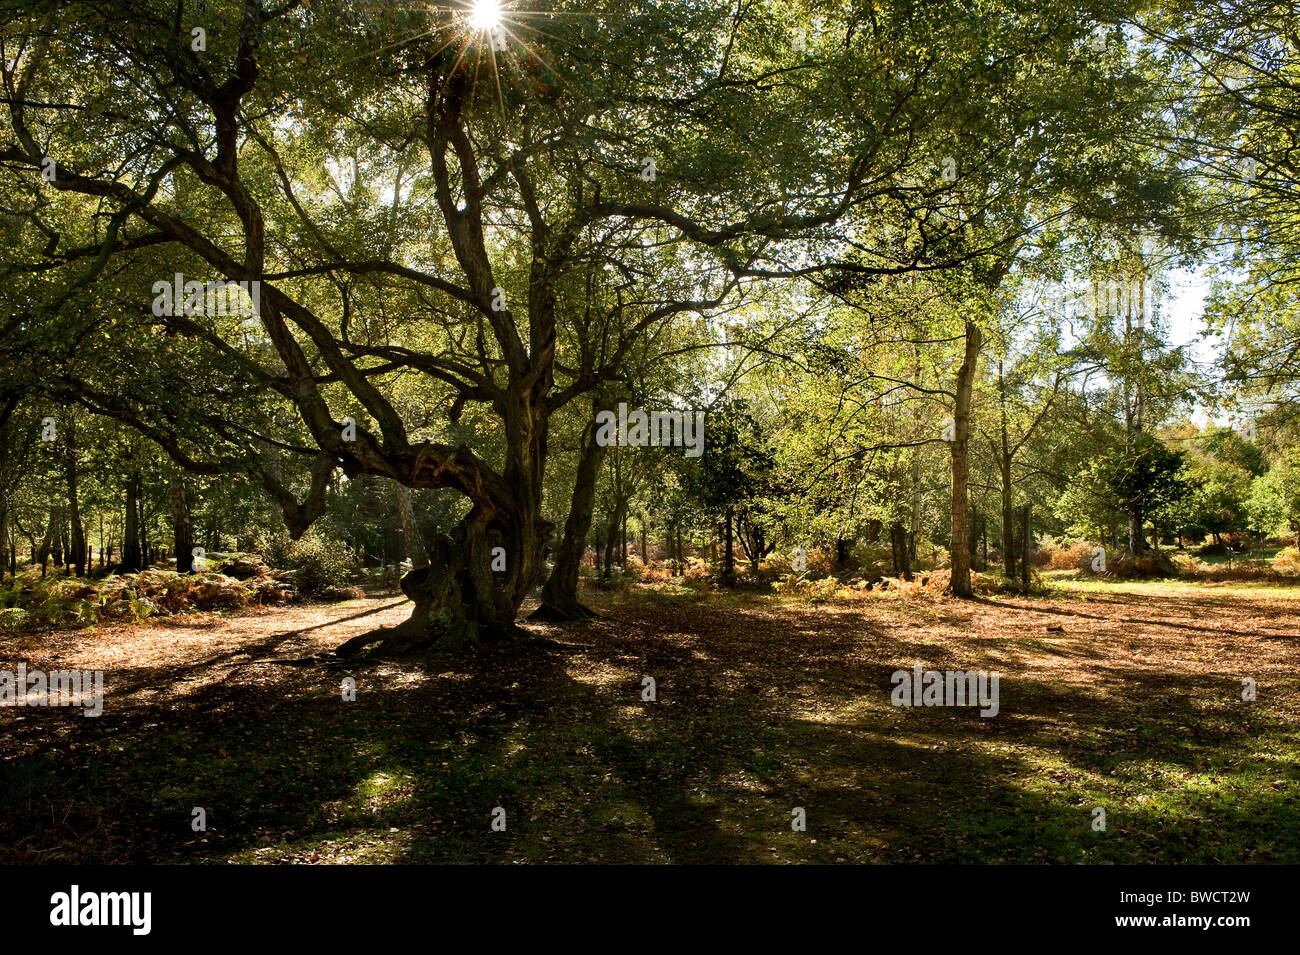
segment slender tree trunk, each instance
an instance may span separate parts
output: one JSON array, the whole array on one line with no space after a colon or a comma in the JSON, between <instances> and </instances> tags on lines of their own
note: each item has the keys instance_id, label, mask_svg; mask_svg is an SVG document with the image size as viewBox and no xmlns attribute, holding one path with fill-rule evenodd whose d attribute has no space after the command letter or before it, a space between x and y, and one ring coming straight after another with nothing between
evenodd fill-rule
<instances>
[{"instance_id":1,"label":"slender tree trunk","mask_svg":"<svg viewBox=\"0 0 1300 955\"><path fill-rule=\"evenodd\" d=\"M613 554L617 540L617 508L610 516L608 523L602 535L603 547L601 576L607 582L612 575L612 568Z\"/></svg>"},{"instance_id":2,"label":"slender tree trunk","mask_svg":"<svg viewBox=\"0 0 1300 955\"><path fill-rule=\"evenodd\" d=\"M84 576L86 571L85 558L85 540L79 505L77 450L74 424L70 422L66 429L65 474L68 496L70 525L69 558L74 565L77 577Z\"/></svg>"},{"instance_id":3,"label":"slender tree trunk","mask_svg":"<svg viewBox=\"0 0 1300 955\"><path fill-rule=\"evenodd\" d=\"M1000 452L997 456L1000 485L1004 574L1008 581L1015 580L1016 564L1016 552L1012 544L1014 533L1013 491L1011 473L1011 458L1006 410L1007 398L1005 380L1003 372L1003 362L998 360L998 375L1000 414Z\"/></svg>"},{"instance_id":4,"label":"slender tree trunk","mask_svg":"<svg viewBox=\"0 0 1300 955\"><path fill-rule=\"evenodd\" d=\"M1140 380L1136 386L1136 392L1134 404L1128 407L1129 387L1126 379L1125 388L1126 396L1126 444L1130 454L1136 453L1138 441L1142 434L1144 425L1144 404ZM1138 503L1131 503L1128 512L1128 549L1131 556L1138 557L1145 551L1145 541L1142 531L1144 516ZM1125 315L1125 341L1129 341L1133 333L1131 315ZM1142 360L1142 346L1139 340L1138 349L1138 361Z\"/></svg>"},{"instance_id":5,"label":"slender tree trunk","mask_svg":"<svg viewBox=\"0 0 1300 955\"><path fill-rule=\"evenodd\" d=\"M736 583L733 532L734 510L731 506L725 510L725 533L724 564L722 578L723 586L734 587Z\"/></svg>"},{"instance_id":6,"label":"slender tree trunk","mask_svg":"<svg viewBox=\"0 0 1300 955\"><path fill-rule=\"evenodd\" d=\"M41 569L41 576L45 578L47 570L47 564L56 541L61 518L58 507L52 505L45 535L39 548L36 553L34 562L38 562Z\"/></svg>"},{"instance_id":7,"label":"slender tree trunk","mask_svg":"<svg viewBox=\"0 0 1300 955\"><path fill-rule=\"evenodd\" d=\"M1008 580L1014 580L1016 573L1016 551L1012 544L1014 537L1014 510L1010 495L1009 490L1004 488L1002 495L1001 508L1001 520L1002 528L1004 573Z\"/></svg>"},{"instance_id":8,"label":"slender tree trunk","mask_svg":"<svg viewBox=\"0 0 1300 955\"><path fill-rule=\"evenodd\" d=\"M597 480L607 450L595 442L595 415L601 408L593 404L593 420L584 432L569 512L562 537L555 553L554 565L542 591L542 604L532 616L538 619L553 620L583 619L594 615L578 598L580 567L592 521Z\"/></svg>"},{"instance_id":9,"label":"slender tree trunk","mask_svg":"<svg viewBox=\"0 0 1300 955\"><path fill-rule=\"evenodd\" d=\"M8 499L3 487L0 487L0 567L12 563L8 560L10 548L10 542L8 504ZM0 462L3 462L4 450L0 448ZM0 434L0 441L4 436ZM4 573L0 569L0 574Z\"/></svg>"},{"instance_id":10,"label":"slender tree trunk","mask_svg":"<svg viewBox=\"0 0 1300 955\"><path fill-rule=\"evenodd\" d=\"M144 570L149 567L153 557L150 547L148 532L148 523L143 495L139 499L139 516L137 525L140 539L141 566Z\"/></svg>"},{"instance_id":11,"label":"slender tree trunk","mask_svg":"<svg viewBox=\"0 0 1300 955\"><path fill-rule=\"evenodd\" d=\"M921 447L912 448L911 471L911 520L909 538L909 558L912 563L916 563L921 525L921 507L922 503L921 488ZM914 381L921 383L923 371L920 345L914 345L914 364L913 369ZM914 413L915 427L920 430L923 411L918 404ZM912 283L914 287L914 275Z\"/></svg>"},{"instance_id":12,"label":"slender tree trunk","mask_svg":"<svg viewBox=\"0 0 1300 955\"><path fill-rule=\"evenodd\" d=\"M912 453L911 472L911 518L908 538L909 558L911 562L915 562L917 558L917 552L921 523L921 471L920 448L914 448Z\"/></svg>"},{"instance_id":13,"label":"slender tree trunk","mask_svg":"<svg viewBox=\"0 0 1300 955\"><path fill-rule=\"evenodd\" d=\"M890 535L892 555L895 574L906 580L912 579L906 530L901 522L894 522L890 527Z\"/></svg>"},{"instance_id":14,"label":"slender tree trunk","mask_svg":"<svg viewBox=\"0 0 1300 955\"><path fill-rule=\"evenodd\" d=\"M1128 552L1134 557L1142 555L1146 548L1145 541L1142 530L1143 522L1140 511L1135 505L1130 511L1128 518Z\"/></svg>"},{"instance_id":15,"label":"slender tree trunk","mask_svg":"<svg viewBox=\"0 0 1300 955\"><path fill-rule=\"evenodd\" d=\"M1031 531L1031 505L1027 503L1023 506L1021 538L1022 542L1021 567L1021 580L1023 589L1027 591L1030 584L1032 540Z\"/></svg>"},{"instance_id":16,"label":"slender tree trunk","mask_svg":"<svg viewBox=\"0 0 1300 955\"><path fill-rule=\"evenodd\" d=\"M0 568L7 564L12 567L12 563L9 559L9 552L16 547L16 535L13 541L13 547L10 546L9 511L9 499L8 488L3 479L7 471L6 465L10 446L9 435L6 427L0 425ZM0 569L0 576L4 573ZM11 577L13 572L11 568Z\"/></svg>"},{"instance_id":17,"label":"slender tree trunk","mask_svg":"<svg viewBox=\"0 0 1300 955\"><path fill-rule=\"evenodd\" d=\"M951 575L949 590L952 595L960 597L973 597L970 572L970 556L967 540L968 480L968 452L971 404L977 362L982 342L982 332L974 322L967 320L965 328L965 344L964 359L957 376L954 415L954 438L951 449L952 488L951 499Z\"/></svg>"},{"instance_id":18,"label":"slender tree trunk","mask_svg":"<svg viewBox=\"0 0 1300 955\"><path fill-rule=\"evenodd\" d=\"M604 536L604 566L603 575L606 580L612 575L612 568L615 556L620 548L620 532L627 504L627 499L621 495L621 482L616 474L614 486L615 499L614 508L610 513Z\"/></svg>"},{"instance_id":19,"label":"slender tree trunk","mask_svg":"<svg viewBox=\"0 0 1300 955\"><path fill-rule=\"evenodd\" d=\"M63 569L66 546L66 526L62 511L60 511L53 541L53 557L52 564L59 569Z\"/></svg>"},{"instance_id":20,"label":"slender tree trunk","mask_svg":"<svg viewBox=\"0 0 1300 955\"><path fill-rule=\"evenodd\" d=\"M169 481L174 545L176 560L177 573L188 574L193 572L193 529L187 500L183 469L173 463L170 467Z\"/></svg>"},{"instance_id":21,"label":"slender tree trunk","mask_svg":"<svg viewBox=\"0 0 1300 955\"><path fill-rule=\"evenodd\" d=\"M140 474L138 470L133 470L127 477L125 489L126 495L122 571L128 573L141 570L141 554L139 528L139 508Z\"/></svg>"}]
</instances>

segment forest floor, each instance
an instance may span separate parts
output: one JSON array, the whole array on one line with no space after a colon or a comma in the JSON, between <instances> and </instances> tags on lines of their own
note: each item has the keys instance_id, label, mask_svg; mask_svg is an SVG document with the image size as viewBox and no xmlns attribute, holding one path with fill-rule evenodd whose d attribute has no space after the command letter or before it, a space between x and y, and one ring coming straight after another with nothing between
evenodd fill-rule
<instances>
[{"instance_id":1,"label":"forest floor","mask_svg":"<svg viewBox=\"0 0 1300 955\"><path fill-rule=\"evenodd\" d=\"M1065 584L1051 596L959 602L925 595L816 606L759 596L593 595L605 616L588 624L528 627L544 641L457 655L428 654L390 662L325 663L323 655L355 633L405 618L401 594L373 594L366 599L0 639L0 668L105 670L104 714L92 719L71 708L0 709L0 862L1046 862L1300 862L1300 588L1180 583ZM999 671L1001 711L988 719L972 708L893 707L890 674L919 662L927 668ZM193 807L205 809L207 830L192 831ZM791 831L795 807L806 811L807 831ZM657 701L642 701L645 676L654 677ZM355 702L341 699L345 676L356 680ZM494 806L505 809L506 831L492 830ZM1106 810L1106 831L1093 831L1094 807ZM1242 702L1246 677L1256 681L1258 699Z\"/></svg>"}]
</instances>

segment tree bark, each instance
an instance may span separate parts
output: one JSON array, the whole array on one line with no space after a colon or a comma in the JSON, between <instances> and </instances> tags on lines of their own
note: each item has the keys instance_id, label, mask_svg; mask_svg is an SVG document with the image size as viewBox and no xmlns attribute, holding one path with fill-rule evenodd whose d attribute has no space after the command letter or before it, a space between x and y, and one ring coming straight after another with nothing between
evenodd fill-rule
<instances>
[{"instance_id":1,"label":"tree bark","mask_svg":"<svg viewBox=\"0 0 1300 955\"><path fill-rule=\"evenodd\" d=\"M137 526L139 531L139 543L141 558L141 569L147 569L151 563L153 557L148 534L148 525L143 494L139 499L139 517Z\"/></svg>"},{"instance_id":2,"label":"tree bark","mask_svg":"<svg viewBox=\"0 0 1300 955\"><path fill-rule=\"evenodd\" d=\"M1021 564L1021 580L1023 589L1027 591L1030 584L1032 543L1031 528L1031 505L1026 503L1023 508L1021 539L1022 543Z\"/></svg>"},{"instance_id":3,"label":"tree bark","mask_svg":"<svg viewBox=\"0 0 1300 955\"><path fill-rule=\"evenodd\" d=\"M140 474L138 470L133 470L128 474L125 489L126 496L122 572L128 573L140 570L141 564L141 553L139 531L139 508Z\"/></svg>"},{"instance_id":4,"label":"tree bark","mask_svg":"<svg viewBox=\"0 0 1300 955\"><path fill-rule=\"evenodd\" d=\"M906 530L901 522L895 522L890 525L890 537L893 562L895 574L905 580L912 580L912 575L910 568L909 550Z\"/></svg>"},{"instance_id":5,"label":"tree bark","mask_svg":"<svg viewBox=\"0 0 1300 955\"><path fill-rule=\"evenodd\" d=\"M952 491L951 496L951 545L950 552L951 576L948 590L952 595L965 598L973 596L971 580L970 554L967 539L968 483L968 458L970 415L976 366L982 342L982 332L974 322L967 320L965 327L965 344L964 359L957 376L954 415L954 439L951 444Z\"/></svg>"},{"instance_id":6,"label":"tree bark","mask_svg":"<svg viewBox=\"0 0 1300 955\"><path fill-rule=\"evenodd\" d=\"M61 520L59 509L56 504L50 508L49 522L42 542L35 555L35 562L39 563L42 577L46 576L46 566L55 542Z\"/></svg>"},{"instance_id":7,"label":"tree bark","mask_svg":"<svg viewBox=\"0 0 1300 955\"><path fill-rule=\"evenodd\" d=\"M396 627L366 632L343 643L334 652L343 657L354 655L374 644L380 644L377 652L388 655L424 648L453 651L468 648L486 640L504 639L516 636L514 617L515 606L508 591L496 583L490 568L489 522L476 507L447 535L438 536L429 555L429 566L412 570L401 579L401 590L415 605L411 617Z\"/></svg>"},{"instance_id":8,"label":"tree bark","mask_svg":"<svg viewBox=\"0 0 1300 955\"><path fill-rule=\"evenodd\" d=\"M75 425L70 421L66 429L65 470L69 509L70 527L68 553L69 560L74 566L76 575L80 577L85 575L85 541L79 506L78 470L76 452Z\"/></svg>"},{"instance_id":9,"label":"tree bark","mask_svg":"<svg viewBox=\"0 0 1300 955\"><path fill-rule=\"evenodd\" d=\"M406 558L411 561L413 570L428 567L430 563L414 511L411 489L398 482L392 482L400 521L403 547Z\"/></svg>"},{"instance_id":10,"label":"tree bark","mask_svg":"<svg viewBox=\"0 0 1300 955\"><path fill-rule=\"evenodd\" d=\"M174 545L177 573L188 574L193 572L193 529L186 494L183 469L173 463L170 467L169 481Z\"/></svg>"},{"instance_id":11,"label":"tree bark","mask_svg":"<svg viewBox=\"0 0 1300 955\"><path fill-rule=\"evenodd\" d=\"M1015 550L1012 545L1014 534L1014 521L1012 475L1011 469L1012 457L1008 432L1006 388L1001 359L998 363L998 374L1000 413L1000 451L997 455L1000 485L1004 574L1008 581L1015 580L1016 564Z\"/></svg>"},{"instance_id":12,"label":"tree bark","mask_svg":"<svg viewBox=\"0 0 1300 955\"><path fill-rule=\"evenodd\" d=\"M728 507L724 513L725 528L724 533L724 548L723 571L721 578L722 586L734 587L736 583L734 536L733 528L735 515L733 507Z\"/></svg>"},{"instance_id":13,"label":"tree bark","mask_svg":"<svg viewBox=\"0 0 1300 955\"><path fill-rule=\"evenodd\" d=\"M909 558L911 562L916 562L921 525L921 471L920 448L914 448L912 453L911 472L911 509L908 546L909 550Z\"/></svg>"},{"instance_id":14,"label":"tree bark","mask_svg":"<svg viewBox=\"0 0 1300 955\"><path fill-rule=\"evenodd\" d=\"M461 486L474 503L468 514L447 534L439 536L428 551L429 567L412 569L401 581L402 591L416 604L411 617L397 628L383 628L354 637L336 649L338 656L351 656L377 643L376 653L386 655L419 649L458 650L483 642L516 639L522 632L515 623L515 612L539 577L544 549L552 526L541 517L547 414L545 403L531 388L514 381L504 401L506 464L499 478L470 461L450 460L431 464L436 468L465 467L466 473L453 484L447 476L427 485L418 453L413 451L413 468L404 483L410 486ZM507 553L507 571L494 575L491 569L491 550L502 545Z\"/></svg>"},{"instance_id":15,"label":"tree bark","mask_svg":"<svg viewBox=\"0 0 1300 955\"><path fill-rule=\"evenodd\" d=\"M610 513L608 522L603 535L603 561L602 578L607 582L612 575L612 567L614 551L617 545L618 527L620 516L620 507L617 502L614 509Z\"/></svg>"},{"instance_id":16,"label":"tree bark","mask_svg":"<svg viewBox=\"0 0 1300 955\"><path fill-rule=\"evenodd\" d=\"M10 544L10 536L8 506L8 499L3 488L0 488L0 577L3 573L3 567L9 566L12 574L12 561L9 554L16 546L16 539L12 548ZM4 450L0 448L0 462L4 456Z\"/></svg>"}]
</instances>

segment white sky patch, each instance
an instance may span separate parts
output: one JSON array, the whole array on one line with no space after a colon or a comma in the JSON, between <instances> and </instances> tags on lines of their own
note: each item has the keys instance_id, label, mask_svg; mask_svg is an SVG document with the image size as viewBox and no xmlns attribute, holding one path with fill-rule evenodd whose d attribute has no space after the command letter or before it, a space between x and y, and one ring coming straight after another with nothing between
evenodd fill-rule
<instances>
[{"instance_id":1,"label":"white sky patch","mask_svg":"<svg viewBox=\"0 0 1300 955\"><path fill-rule=\"evenodd\" d=\"M1163 305L1168 321L1170 347L1185 346L1186 353L1199 363L1213 363L1216 359L1213 341L1204 339L1204 305L1212 284L1210 277L1201 269L1170 269L1167 274L1169 282L1169 294Z\"/></svg>"}]
</instances>

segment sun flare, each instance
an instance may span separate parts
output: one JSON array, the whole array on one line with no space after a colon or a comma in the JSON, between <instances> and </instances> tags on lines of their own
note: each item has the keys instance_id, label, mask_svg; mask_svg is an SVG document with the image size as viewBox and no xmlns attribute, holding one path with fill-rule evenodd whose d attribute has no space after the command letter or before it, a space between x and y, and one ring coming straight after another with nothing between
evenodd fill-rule
<instances>
[{"instance_id":1,"label":"sun flare","mask_svg":"<svg viewBox=\"0 0 1300 955\"><path fill-rule=\"evenodd\" d=\"M496 28L502 21L502 8L499 0L474 0L470 7L469 22L472 27L477 30L490 30Z\"/></svg>"}]
</instances>

